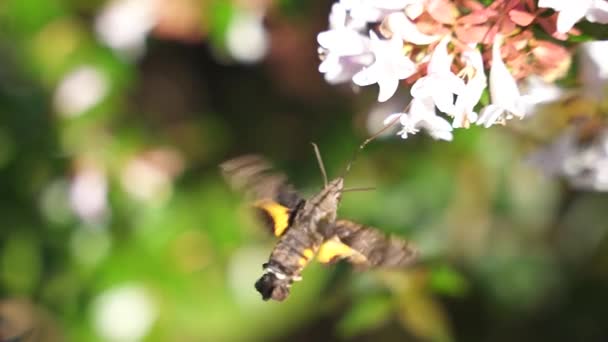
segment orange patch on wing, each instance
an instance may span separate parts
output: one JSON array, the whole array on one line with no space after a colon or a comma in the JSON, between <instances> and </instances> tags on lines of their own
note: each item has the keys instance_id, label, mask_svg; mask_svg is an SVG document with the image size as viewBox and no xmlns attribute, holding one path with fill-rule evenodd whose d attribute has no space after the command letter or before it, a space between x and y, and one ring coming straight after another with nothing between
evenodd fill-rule
<instances>
[{"instance_id":1,"label":"orange patch on wing","mask_svg":"<svg viewBox=\"0 0 608 342\"><path fill-rule=\"evenodd\" d=\"M302 267L308 264L313 257L314 256L314 252L312 249L308 248L309 249L306 249L302 252L303 256L304 257L300 258L298 262L301 267L302 265Z\"/></svg>"},{"instance_id":2,"label":"orange patch on wing","mask_svg":"<svg viewBox=\"0 0 608 342\"><path fill-rule=\"evenodd\" d=\"M264 210L272 220L272 227L274 235L278 237L282 235L288 227L289 223L289 208L285 207L278 203L270 200L263 200L257 201L254 205L258 208Z\"/></svg>"},{"instance_id":3,"label":"orange patch on wing","mask_svg":"<svg viewBox=\"0 0 608 342\"><path fill-rule=\"evenodd\" d=\"M336 237L335 237L326 241L321 245L317 254L317 260L322 263L330 263L339 259L346 258L350 258L353 263L362 263L366 261L365 256L343 243Z\"/></svg>"}]
</instances>

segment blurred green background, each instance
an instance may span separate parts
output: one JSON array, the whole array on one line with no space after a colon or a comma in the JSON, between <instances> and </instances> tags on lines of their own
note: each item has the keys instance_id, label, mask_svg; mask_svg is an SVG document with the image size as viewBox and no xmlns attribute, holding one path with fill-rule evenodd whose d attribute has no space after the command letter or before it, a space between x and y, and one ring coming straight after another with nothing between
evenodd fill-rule
<instances>
[{"instance_id":1,"label":"blurred green background","mask_svg":"<svg viewBox=\"0 0 608 342\"><path fill-rule=\"evenodd\" d=\"M327 86L318 70L316 34L326 28L331 1L247 0L1 0L0 13L0 340L22 335L24 341L496 341L530 340L597 341L608 339L608 198L605 194L578 192L554 179L548 179L524 161L531 147L527 140L503 128L459 130L451 143L435 141L421 134L404 141L392 135L379 137L360 153L346 180L347 186L374 186L374 191L346 193L338 215L414 240L424 255L420 265L404 271L353 273L347 264L327 267L312 263L285 303L263 302L253 287L274 244L251 216L242 195L231 191L218 174L218 163L243 153L260 153L274 161L307 196L319 190L323 182L310 143L319 144L330 177L340 174L361 142L380 128L382 119L400 104L376 105L376 89ZM407 103L407 91L395 97Z\"/></svg>"}]
</instances>

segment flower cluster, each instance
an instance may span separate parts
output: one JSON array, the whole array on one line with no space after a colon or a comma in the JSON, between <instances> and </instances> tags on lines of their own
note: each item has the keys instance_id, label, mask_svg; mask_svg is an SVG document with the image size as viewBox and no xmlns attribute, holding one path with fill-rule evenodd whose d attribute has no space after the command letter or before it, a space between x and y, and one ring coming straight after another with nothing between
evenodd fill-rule
<instances>
[{"instance_id":1,"label":"flower cluster","mask_svg":"<svg viewBox=\"0 0 608 342\"><path fill-rule=\"evenodd\" d=\"M587 0L574 2L567 0L497 0L487 7L476 0L340 0L333 4L329 19L330 28L318 35L321 59L319 70L330 84L352 82L358 86L379 85L378 101L383 102L391 98L401 84L409 85L412 99L404 111L388 115L384 124L400 123L402 127L398 134L404 138L423 129L436 139L451 140L453 128L466 128L473 123L487 127L515 118L523 118L531 107L540 101L535 97L521 92L519 82L533 76L549 83L565 75L570 68L571 52L559 43L578 31L572 26L584 17L589 21L603 23L608 22L608 2L604 0ZM489 91L489 103L480 103L485 90ZM537 37L540 28L545 31L544 38Z\"/></svg>"}]
</instances>

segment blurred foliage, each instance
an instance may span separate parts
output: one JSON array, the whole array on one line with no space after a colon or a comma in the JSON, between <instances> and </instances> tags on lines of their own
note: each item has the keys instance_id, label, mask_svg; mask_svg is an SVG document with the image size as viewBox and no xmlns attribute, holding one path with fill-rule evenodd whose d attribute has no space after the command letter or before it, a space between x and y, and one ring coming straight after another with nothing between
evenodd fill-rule
<instances>
[{"instance_id":1,"label":"blurred foliage","mask_svg":"<svg viewBox=\"0 0 608 342\"><path fill-rule=\"evenodd\" d=\"M608 336L608 259L606 195L578 192L542 175L525 162L530 142L504 128L458 130L452 143L437 142L420 134L405 141L385 135L360 152L346 180L348 186L374 186L375 191L346 193L339 215L413 240L424 254L421 264L401 272L376 271L356 274L346 265L323 267L313 263L304 273L304 281L294 284L292 296L284 303L263 302L253 288L273 245L250 215L241 195L232 192L218 175L217 164L242 153L261 153L271 158L307 196L323 183L309 142L318 142L330 176L341 173L358 145L372 133L369 112L374 105L374 90L362 89L355 95L349 87L330 87L317 72L316 33L325 28L331 1L294 1L160 0L155 25L141 30L145 45L120 50L100 33L99 17L118 1L3 0L0 4L0 190L0 339L22 334L33 340L253 341L258 340L422 341L603 340ZM265 59L250 65L232 60L225 38L238 11L265 12L264 26L271 42ZM139 6L153 1L129 0Z\"/></svg>"}]
</instances>

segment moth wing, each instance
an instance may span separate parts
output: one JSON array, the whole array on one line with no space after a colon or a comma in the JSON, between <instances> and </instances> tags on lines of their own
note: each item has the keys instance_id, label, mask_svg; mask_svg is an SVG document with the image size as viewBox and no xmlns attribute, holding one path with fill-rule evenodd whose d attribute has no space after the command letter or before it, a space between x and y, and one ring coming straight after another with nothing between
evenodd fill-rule
<instances>
[{"instance_id":1,"label":"moth wing","mask_svg":"<svg viewBox=\"0 0 608 342\"><path fill-rule=\"evenodd\" d=\"M261 217L263 222L275 236L280 236L289 228L291 215L300 205L304 200L297 192L292 185L287 182L287 178L283 173L274 172L272 166L265 158L255 155L246 155L232 159L220 164L220 168L225 179L235 190L244 191L253 201L254 205Z\"/></svg>"},{"instance_id":2,"label":"moth wing","mask_svg":"<svg viewBox=\"0 0 608 342\"><path fill-rule=\"evenodd\" d=\"M377 268L397 268L407 266L415 262L419 253L417 249L408 241L395 236L390 236L382 232L377 229L346 220L337 220L329 231L329 235L318 251L317 258L321 263L330 263L341 259L345 259L360 269Z\"/></svg>"}]
</instances>

